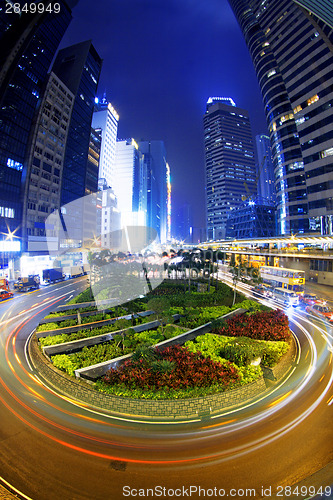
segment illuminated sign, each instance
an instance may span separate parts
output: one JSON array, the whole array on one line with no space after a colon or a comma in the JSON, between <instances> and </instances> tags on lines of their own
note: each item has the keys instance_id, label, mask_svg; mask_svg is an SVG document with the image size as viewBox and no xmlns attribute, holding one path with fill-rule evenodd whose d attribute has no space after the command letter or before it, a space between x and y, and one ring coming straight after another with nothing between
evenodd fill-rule
<instances>
[{"instance_id":1,"label":"illuminated sign","mask_svg":"<svg viewBox=\"0 0 333 500\"><path fill-rule=\"evenodd\" d=\"M7 167L11 168L18 171L22 171L23 169L23 164L22 164L19 162L12 160L14 159L8 158L7 161Z\"/></svg>"}]
</instances>

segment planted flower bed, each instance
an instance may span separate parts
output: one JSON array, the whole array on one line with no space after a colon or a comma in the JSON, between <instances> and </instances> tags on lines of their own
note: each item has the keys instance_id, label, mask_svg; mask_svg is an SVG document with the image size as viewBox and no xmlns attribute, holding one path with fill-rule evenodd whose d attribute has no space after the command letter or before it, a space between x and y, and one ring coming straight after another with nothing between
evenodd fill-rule
<instances>
[{"instance_id":1,"label":"planted flower bed","mask_svg":"<svg viewBox=\"0 0 333 500\"><path fill-rule=\"evenodd\" d=\"M101 339L98 345L80 347L80 352L52 355L52 361L57 368L65 371L70 375L74 375L75 370L105 362L134 352L131 358L115 369L111 369L106 376L98 380L94 386L99 390L122 396L150 399L161 399L195 397L219 392L251 382L263 375L257 359L267 366L274 366L289 348L290 334L287 317L280 311L272 311L254 301L246 300L239 294L236 298L236 304L232 306L233 291L223 283L218 285L218 291L211 287L210 291L202 293L194 292L184 294L184 284L167 282L162 284L145 297L126 303L125 311L154 310L159 321L168 322L173 314L181 314L180 327L170 326L142 332L131 332L132 320L119 319L112 324L76 332L49 336L39 339L40 346L49 346L100 335L114 331L128 329L123 335L115 334L112 340ZM183 330L193 329L213 321L212 333L202 335L182 346L176 345L162 349L150 347L164 340L178 336ZM218 318L238 308L247 309L249 313L221 322ZM57 323L49 323L47 328L54 329L72 325L73 319ZM88 292L80 295L83 303L90 298ZM136 323L143 323L146 319L138 318ZM80 303L80 296L74 300ZM45 330L45 323L40 329ZM94 322L98 316L94 315ZM101 313L106 320L106 315Z\"/></svg>"},{"instance_id":2,"label":"planted flower bed","mask_svg":"<svg viewBox=\"0 0 333 500\"><path fill-rule=\"evenodd\" d=\"M184 347L177 346L177 354L182 349L205 360L217 363L216 369L221 366L232 370L233 375L226 385L211 377L210 371L204 371L207 377L205 385L200 382L197 386L193 381L202 379L192 371L198 368L191 361L188 368L181 364L187 377L189 377L189 385L185 385L183 376L178 372L179 382L175 381L174 377L178 366L175 360L163 354L174 351L163 350L152 350L152 354L134 353L133 357L118 368L109 370L105 376L96 383L97 387L102 391L121 396L158 399L192 397L222 391L228 388L240 386L255 381L263 375L259 362L270 367L274 366L289 349L290 334L287 317L280 311L258 311L252 314L246 314L226 321L224 325L214 329L219 333L198 336L195 341L187 341ZM153 362L155 358L160 361L175 361L173 368L167 377L159 370L155 369ZM136 371L140 366L140 372ZM131 375L132 369L135 375Z\"/></svg>"},{"instance_id":3,"label":"planted flower bed","mask_svg":"<svg viewBox=\"0 0 333 500\"><path fill-rule=\"evenodd\" d=\"M97 382L97 387L102 391L121 396L151 399L175 399L187 397L196 397L223 391L238 381L239 377L236 368L230 362L220 363L205 357L199 353L192 353L186 348L178 346L171 346L162 351L158 349L139 352L137 357L135 354L118 369L111 369L103 379Z\"/></svg>"},{"instance_id":4,"label":"planted flower bed","mask_svg":"<svg viewBox=\"0 0 333 500\"><path fill-rule=\"evenodd\" d=\"M85 367L90 366L128 354L132 352L139 346L146 345L144 346L153 345L164 340L174 337L184 332L184 328L180 328L173 325L168 325L164 327L160 326L155 330L148 330L138 333L131 329L125 331L123 335L119 334L114 335L113 340L105 343L89 347L85 347L79 352L71 354L61 354L52 356L52 361L55 367L65 371L70 375L74 375L75 370Z\"/></svg>"},{"instance_id":5,"label":"planted flower bed","mask_svg":"<svg viewBox=\"0 0 333 500\"><path fill-rule=\"evenodd\" d=\"M132 321L124 319L119 319L112 324L100 327L89 329L84 329L77 332L66 334L62 334L50 336L47 336L39 338L39 344L41 347L50 346L82 339L96 336L111 332L128 328L132 327ZM144 318L137 318L137 324L145 323L146 319Z\"/></svg>"}]
</instances>

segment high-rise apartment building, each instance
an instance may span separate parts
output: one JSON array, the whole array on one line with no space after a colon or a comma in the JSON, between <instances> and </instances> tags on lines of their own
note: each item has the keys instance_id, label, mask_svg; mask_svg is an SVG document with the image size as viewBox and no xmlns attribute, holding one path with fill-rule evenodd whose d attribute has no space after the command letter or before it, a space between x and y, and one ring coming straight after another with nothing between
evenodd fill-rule
<instances>
[{"instance_id":1,"label":"high-rise apartment building","mask_svg":"<svg viewBox=\"0 0 333 500\"><path fill-rule=\"evenodd\" d=\"M270 139L267 135L261 134L255 136L257 150L258 162L257 179L258 177L257 186L257 193L259 197L268 201L274 206L276 200L275 191L274 169L273 165L271 147Z\"/></svg>"},{"instance_id":2,"label":"high-rise apartment building","mask_svg":"<svg viewBox=\"0 0 333 500\"><path fill-rule=\"evenodd\" d=\"M292 0L273 1L241 0L229 0L241 27L254 64L262 94L271 141L277 198L277 218L279 235L314 232L324 234L333 234L333 133L332 129L333 115L333 72L332 29L322 21L313 22L315 18L307 13ZM306 2L315 5L320 2Z\"/></svg>"},{"instance_id":3,"label":"high-rise apartment building","mask_svg":"<svg viewBox=\"0 0 333 500\"><path fill-rule=\"evenodd\" d=\"M249 117L247 111L238 107L231 98L224 98L214 97L207 100L206 112L203 119L204 123L204 138L206 173L206 201L207 239L224 239L226 235L226 226L229 212L241 205L244 199L253 197L256 193L256 176L254 154Z\"/></svg>"},{"instance_id":4,"label":"high-rise apartment building","mask_svg":"<svg viewBox=\"0 0 333 500\"><path fill-rule=\"evenodd\" d=\"M58 5L60 10L53 9L52 12L36 13L15 13L15 8L10 14L6 13L5 4L0 10L0 233L6 234L15 231L19 234L22 220L22 211L21 188L27 178L26 161L30 139L32 122L42 94L49 67L63 35L71 20L71 8L75 6L76 0L59 0ZM0 236L1 240L7 236Z\"/></svg>"},{"instance_id":5,"label":"high-rise apartment building","mask_svg":"<svg viewBox=\"0 0 333 500\"><path fill-rule=\"evenodd\" d=\"M111 103L103 103L107 99L102 100L102 105L97 107L97 109L93 115L92 127L101 129L101 152L99 174L99 179L105 179L108 186L112 188L113 182L113 178L115 174L116 148L117 133L118 129L119 116L117 112L114 108Z\"/></svg>"},{"instance_id":6,"label":"high-rise apartment building","mask_svg":"<svg viewBox=\"0 0 333 500\"><path fill-rule=\"evenodd\" d=\"M60 208L61 200L61 181L63 173L66 146L68 135L68 128L74 103L74 95L52 71L47 83L36 120L31 140L30 152L27 160L25 189L23 199L22 237L24 251L41 253L48 250L46 235L45 220L52 211ZM58 242L55 233L52 237L49 231L49 246L54 236L54 250L57 250Z\"/></svg>"}]
</instances>

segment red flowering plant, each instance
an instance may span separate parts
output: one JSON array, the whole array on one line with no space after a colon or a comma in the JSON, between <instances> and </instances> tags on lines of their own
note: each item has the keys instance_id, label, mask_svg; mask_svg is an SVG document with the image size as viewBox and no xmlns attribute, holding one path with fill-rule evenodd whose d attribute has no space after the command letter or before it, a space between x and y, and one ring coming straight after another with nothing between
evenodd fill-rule
<instances>
[{"instance_id":1,"label":"red flowering plant","mask_svg":"<svg viewBox=\"0 0 333 500\"><path fill-rule=\"evenodd\" d=\"M226 362L223 364L204 357L201 353L192 353L186 348L177 345L166 348L162 351L158 349L154 349L155 356L148 358L131 359L127 361L117 369L110 369L102 379L105 384L122 384L130 388L152 389L157 390L161 388L178 389L185 389L191 387L208 387L217 383L222 390L240 379L237 370L233 364Z\"/></svg>"},{"instance_id":2,"label":"red flowering plant","mask_svg":"<svg viewBox=\"0 0 333 500\"><path fill-rule=\"evenodd\" d=\"M291 337L288 318L281 310L273 310L271 311L257 312L253 314L243 314L230 319L223 324L212 329L212 333L230 336L243 336L258 340L273 341L289 341Z\"/></svg>"}]
</instances>

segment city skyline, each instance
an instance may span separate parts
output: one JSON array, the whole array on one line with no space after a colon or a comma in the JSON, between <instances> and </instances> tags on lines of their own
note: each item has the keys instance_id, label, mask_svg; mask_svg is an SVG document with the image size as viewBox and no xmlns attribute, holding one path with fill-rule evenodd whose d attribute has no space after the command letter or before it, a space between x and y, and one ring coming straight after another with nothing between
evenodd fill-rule
<instances>
[{"instance_id":1,"label":"city skyline","mask_svg":"<svg viewBox=\"0 0 333 500\"><path fill-rule=\"evenodd\" d=\"M199 5L193 8L190 2L170 2L166 5L158 0L153 3L128 0L119 4L113 2L108 8L104 1L100 5L113 15L106 19L100 17L97 12L91 10L88 0L81 0L73 12L73 20L64 37L60 47L75 43L86 37L91 37L103 60L103 65L98 94L101 98L105 92L119 114L119 137L133 137L137 140L163 140L166 146L172 177L172 208L174 213L185 203L192 205L194 227L205 227L204 150L202 131L202 116L205 111L206 101L210 95L229 95L242 107L249 111L253 137L257 134L268 134L260 93L252 63L236 20L227 2L212 1L202 9ZM187 183L189 175L193 182Z\"/></svg>"}]
</instances>

